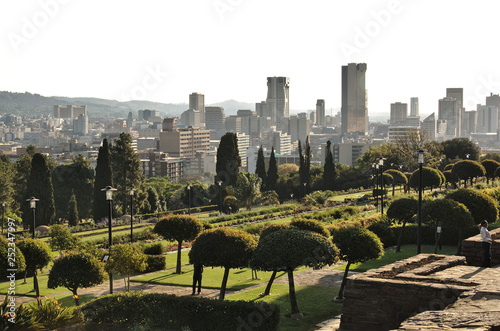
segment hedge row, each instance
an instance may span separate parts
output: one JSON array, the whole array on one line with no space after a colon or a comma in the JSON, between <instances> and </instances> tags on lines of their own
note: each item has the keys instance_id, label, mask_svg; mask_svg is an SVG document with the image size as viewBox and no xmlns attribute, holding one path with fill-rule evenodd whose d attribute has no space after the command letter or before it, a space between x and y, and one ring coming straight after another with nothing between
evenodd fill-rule
<instances>
[{"instance_id":1,"label":"hedge row","mask_svg":"<svg viewBox=\"0 0 500 331\"><path fill-rule=\"evenodd\" d=\"M195 331L200 330L277 330L280 318L280 311L278 305L261 302L255 303L240 301L222 301L197 297L180 297L158 293L134 292L136 293L118 293L101 297L90 302L80 307L79 311L85 322L103 327L114 325L119 326L126 330L141 328L146 329L176 330L187 329Z\"/></svg>"}]
</instances>

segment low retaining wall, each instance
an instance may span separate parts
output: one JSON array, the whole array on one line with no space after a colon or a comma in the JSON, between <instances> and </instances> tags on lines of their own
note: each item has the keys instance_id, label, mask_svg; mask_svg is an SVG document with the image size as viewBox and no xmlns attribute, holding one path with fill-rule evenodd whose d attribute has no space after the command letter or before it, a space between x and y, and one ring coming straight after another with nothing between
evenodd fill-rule
<instances>
[{"instance_id":1,"label":"low retaining wall","mask_svg":"<svg viewBox=\"0 0 500 331\"><path fill-rule=\"evenodd\" d=\"M457 299L460 294L476 284L468 281L446 281L442 279L433 279L429 274L458 265L465 265L465 257L451 256L420 254L420 255L377 269L354 275L347 279L340 329L345 330L389 330L397 328L404 320L413 315L422 311L443 309Z\"/></svg>"},{"instance_id":2,"label":"low retaining wall","mask_svg":"<svg viewBox=\"0 0 500 331\"><path fill-rule=\"evenodd\" d=\"M480 234L463 240L462 245L462 255L466 257L467 264L471 266L481 266L482 263L483 251ZM494 266L500 264L500 228L490 231L491 236L494 241L491 247L491 266Z\"/></svg>"}]
</instances>

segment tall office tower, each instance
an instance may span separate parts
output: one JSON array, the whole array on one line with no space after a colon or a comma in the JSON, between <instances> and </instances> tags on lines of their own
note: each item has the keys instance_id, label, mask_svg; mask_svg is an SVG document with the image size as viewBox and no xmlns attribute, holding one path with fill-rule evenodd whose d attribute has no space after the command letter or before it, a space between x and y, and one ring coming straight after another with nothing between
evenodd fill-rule
<instances>
[{"instance_id":1,"label":"tall office tower","mask_svg":"<svg viewBox=\"0 0 500 331\"><path fill-rule=\"evenodd\" d=\"M189 95L189 109L198 110L200 113L200 121L201 123L205 123L205 110L204 95L200 93L194 92Z\"/></svg>"},{"instance_id":2,"label":"tall office tower","mask_svg":"<svg viewBox=\"0 0 500 331\"><path fill-rule=\"evenodd\" d=\"M288 120L288 133L291 137L291 142L293 143L298 140L301 140L302 143L304 143L306 138L310 133L311 122L309 118L303 116L304 113L302 113L297 116L290 116Z\"/></svg>"},{"instance_id":3,"label":"tall office tower","mask_svg":"<svg viewBox=\"0 0 500 331\"><path fill-rule=\"evenodd\" d=\"M191 109L188 109L181 114L181 123L186 127L192 126L193 127L200 127L201 125L201 115L200 111Z\"/></svg>"},{"instance_id":4,"label":"tall office tower","mask_svg":"<svg viewBox=\"0 0 500 331\"><path fill-rule=\"evenodd\" d=\"M264 101L260 102L255 104L255 109L258 117L266 118L269 117L269 113L267 105L268 104Z\"/></svg>"},{"instance_id":5,"label":"tall office tower","mask_svg":"<svg viewBox=\"0 0 500 331\"><path fill-rule=\"evenodd\" d=\"M367 67L366 63L350 63L347 65L342 67L342 105L341 109L342 119L341 132L343 135L351 133L357 133L366 134L368 131L368 120L367 97L367 93L365 87L365 79Z\"/></svg>"},{"instance_id":6,"label":"tall office tower","mask_svg":"<svg viewBox=\"0 0 500 331\"><path fill-rule=\"evenodd\" d=\"M194 157L197 152L208 152L210 148L210 132L207 130L192 127L183 129L175 129L175 121L170 121L173 119L165 119L163 123L163 131L160 132L159 147L160 152L168 153L169 156L178 157Z\"/></svg>"},{"instance_id":7,"label":"tall office tower","mask_svg":"<svg viewBox=\"0 0 500 331\"><path fill-rule=\"evenodd\" d=\"M490 93L490 96L487 96L486 99L486 106L494 106L500 109L500 96L497 94Z\"/></svg>"},{"instance_id":8,"label":"tall office tower","mask_svg":"<svg viewBox=\"0 0 500 331\"><path fill-rule=\"evenodd\" d=\"M316 105L316 124L321 127L324 127L325 125L325 100L323 99L318 99Z\"/></svg>"},{"instance_id":9,"label":"tall office tower","mask_svg":"<svg viewBox=\"0 0 500 331\"><path fill-rule=\"evenodd\" d=\"M477 116L476 133L496 133L498 129L499 114L499 110L496 106L490 105L477 105Z\"/></svg>"},{"instance_id":10,"label":"tall office tower","mask_svg":"<svg viewBox=\"0 0 500 331\"><path fill-rule=\"evenodd\" d=\"M407 116L408 106L406 103L396 102L397 103L392 103L390 109L390 124L393 125L405 125L406 123Z\"/></svg>"},{"instance_id":11,"label":"tall office tower","mask_svg":"<svg viewBox=\"0 0 500 331\"><path fill-rule=\"evenodd\" d=\"M65 107L59 105L55 105L54 108L54 118L77 118L80 116L78 115L83 115L87 116L87 106L81 106L69 105Z\"/></svg>"},{"instance_id":12,"label":"tall office tower","mask_svg":"<svg viewBox=\"0 0 500 331\"><path fill-rule=\"evenodd\" d=\"M85 114L80 114L77 118L73 120L73 130L74 134L85 135L89 134L88 133L88 118Z\"/></svg>"},{"instance_id":13,"label":"tall office tower","mask_svg":"<svg viewBox=\"0 0 500 331\"><path fill-rule=\"evenodd\" d=\"M418 97L412 97L410 103L410 116L415 117L419 116L419 101Z\"/></svg>"},{"instance_id":14,"label":"tall office tower","mask_svg":"<svg viewBox=\"0 0 500 331\"><path fill-rule=\"evenodd\" d=\"M461 112L458 109L458 103L456 98L452 97L446 97L439 100L438 113L438 120L446 121L447 127L445 135L449 137L459 137L459 126L460 116ZM437 131L441 134L442 132Z\"/></svg>"},{"instance_id":15,"label":"tall office tower","mask_svg":"<svg viewBox=\"0 0 500 331\"><path fill-rule=\"evenodd\" d=\"M457 133L456 137L460 137L462 134L462 117L463 113L465 110L463 106L463 88L447 88L446 91L446 97L448 97L455 98L457 102L457 116L456 125Z\"/></svg>"},{"instance_id":16,"label":"tall office tower","mask_svg":"<svg viewBox=\"0 0 500 331\"><path fill-rule=\"evenodd\" d=\"M267 81L268 91L266 101L268 108L269 115L273 124L279 124L283 125L289 117L289 93L290 77L267 77ZM281 125L277 125L278 127Z\"/></svg>"},{"instance_id":17,"label":"tall office tower","mask_svg":"<svg viewBox=\"0 0 500 331\"><path fill-rule=\"evenodd\" d=\"M225 133L225 117L224 108L220 107L205 107L205 126L207 130L212 130L211 138L216 139L220 139Z\"/></svg>"},{"instance_id":18,"label":"tall office tower","mask_svg":"<svg viewBox=\"0 0 500 331\"><path fill-rule=\"evenodd\" d=\"M437 131L436 126L436 124L435 113L433 113L430 115L422 121L421 128L422 131L427 133L429 135L429 139L434 140L435 140Z\"/></svg>"}]
</instances>

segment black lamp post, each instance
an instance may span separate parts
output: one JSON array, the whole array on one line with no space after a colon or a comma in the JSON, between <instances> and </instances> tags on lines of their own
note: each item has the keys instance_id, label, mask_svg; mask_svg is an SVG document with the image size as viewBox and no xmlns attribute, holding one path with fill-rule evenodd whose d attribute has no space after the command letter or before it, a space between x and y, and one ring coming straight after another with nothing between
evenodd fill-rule
<instances>
[{"instance_id":1,"label":"black lamp post","mask_svg":"<svg viewBox=\"0 0 500 331\"><path fill-rule=\"evenodd\" d=\"M222 197L221 190L222 182L220 179L217 183L219 187L219 213L222 213Z\"/></svg>"},{"instance_id":2,"label":"black lamp post","mask_svg":"<svg viewBox=\"0 0 500 331\"><path fill-rule=\"evenodd\" d=\"M191 187L188 183L187 187L188 195L188 214L191 215L191 199L190 195Z\"/></svg>"},{"instance_id":3,"label":"black lamp post","mask_svg":"<svg viewBox=\"0 0 500 331\"><path fill-rule=\"evenodd\" d=\"M419 191L418 212L418 221L417 242L417 254L421 254L421 229L422 207L422 168L424 161L424 151L419 149L418 153L419 173Z\"/></svg>"},{"instance_id":4,"label":"black lamp post","mask_svg":"<svg viewBox=\"0 0 500 331\"><path fill-rule=\"evenodd\" d=\"M384 201L384 184L383 171L384 159L382 158L380 158L379 163L380 176L381 184L381 215L383 215Z\"/></svg>"},{"instance_id":5,"label":"black lamp post","mask_svg":"<svg viewBox=\"0 0 500 331\"><path fill-rule=\"evenodd\" d=\"M157 212L157 218L159 222L160 219L160 201L158 200L156 200Z\"/></svg>"},{"instance_id":6,"label":"black lamp post","mask_svg":"<svg viewBox=\"0 0 500 331\"><path fill-rule=\"evenodd\" d=\"M303 191L303 195L305 198L306 194L306 187L307 183L303 183L303 189L304 187Z\"/></svg>"},{"instance_id":7,"label":"black lamp post","mask_svg":"<svg viewBox=\"0 0 500 331\"><path fill-rule=\"evenodd\" d=\"M40 200L35 198L36 197L30 197L32 198L25 200L30 203L30 208L32 211L33 220L32 231L32 239L35 239L35 232L36 216L35 212L36 206L36 202ZM37 278L37 274L36 269L33 276L34 287L36 294L38 305L41 306L41 300L40 296L38 283Z\"/></svg>"},{"instance_id":8,"label":"black lamp post","mask_svg":"<svg viewBox=\"0 0 500 331\"><path fill-rule=\"evenodd\" d=\"M380 179L379 172L379 164L377 163L375 163L375 167L376 181L376 198L377 212L378 210L378 198L380 193L379 190Z\"/></svg>"},{"instance_id":9,"label":"black lamp post","mask_svg":"<svg viewBox=\"0 0 500 331\"><path fill-rule=\"evenodd\" d=\"M6 201L2 202L2 235L4 231L5 216L5 212L6 202L4 202Z\"/></svg>"},{"instance_id":10,"label":"black lamp post","mask_svg":"<svg viewBox=\"0 0 500 331\"><path fill-rule=\"evenodd\" d=\"M133 219L134 215L133 208L133 202L134 192L137 191L133 188L132 188L128 191L130 198L130 210L131 226L130 230L131 230L130 237L130 241L132 244L133 240Z\"/></svg>"},{"instance_id":11,"label":"black lamp post","mask_svg":"<svg viewBox=\"0 0 500 331\"><path fill-rule=\"evenodd\" d=\"M106 186L108 187L101 189L101 191L105 191L106 201L108 201L109 212L108 227L108 248L110 251L112 244L112 209L113 191L116 191L116 189L110 186ZM113 280L112 273L110 270L109 274L110 288L110 294L114 293L113 292Z\"/></svg>"}]
</instances>

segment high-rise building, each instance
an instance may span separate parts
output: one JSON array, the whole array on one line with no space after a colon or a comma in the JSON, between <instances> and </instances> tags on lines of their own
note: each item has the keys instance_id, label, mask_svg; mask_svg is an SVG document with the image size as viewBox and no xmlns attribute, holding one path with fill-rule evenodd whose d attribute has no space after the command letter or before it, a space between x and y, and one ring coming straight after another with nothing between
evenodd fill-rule
<instances>
[{"instance_id":1,"label":"high-rise building","mask_svg":"<svg viewBox=\"0 0 500 331\"><path fill-rule=\"evenodd\" d=\"M438 113L438 119L446 121L447 127L445 135L449 137L459 137L459 130L460 126L459 125L461 112L459 111L457 99L453 97L446 97L439 100Z\"/></svg>"},{"instance_id":2,"label":"high-rise building","mask_svg":"<svg viewBox=\"0 0 500 331\"><path fill-rule=\"evenodd\" d=\"M88 118L86 115L80 114L77 118L73 120L73 130L74 134L85 135L89 134L88 133Z\"/></svg>"},{"instance_id":3,"label":"high-rise building","mask_svg":"<svg viewBox=\"0 0 500 331\"><path fill-rule=\"evenodd\" d=\"M220 139L225 133L225 117L224 108L220 107L205 107L205 125L206 129L213 132L211 136L214 139Z\"/></svg>"},{"instance_id":4,"label":"high-rise building","mask_svg":"<svg viewBox=\"0 0 500 331\"><path fill-rule=\"evenodd\" d=\"M303 114L299 114L298 116L291 116L288 120L288 133L291 137L291 141L294 142L300 139L303 144L306 138L310 133L311 129L310 120L307 116L303 116Z\"/></svg>"},{"instance_id":5,"label":"high-rise building","mask_svg":"<svg viewBox=\"0 0 500 331\"><path fill-rule=\"evenodd\" d=\"M412 97L410 103L410 116L415 117L419 116L419 101L418 97Z\"/></svg>"},{"instance_id":6,"label":"high-rise building","mask_svg":"<svg viewBox=\"0 0 500 331\"><path fill-rule=\"evenodd\" d=\"M209 151L210 143L210 132L207 130L192 127L183 129L179 129L175 128L175 119L165 119L163 123L163 129L160 133L159 150L161 152L167 153L173 157L194 157L198 151L199 152Z\"/></svg>"},{"instance_id":7,"label":"high-rise building","mask_svg":"<svg viewBox=\"0 0 500 331\"><path fill-rule=\"evenodd\" d=\"M405 125L406 123L407 116L408 110L408 105L405 103L397 102L395 103L391 103L390 112L390 124L393 125Z\"/></svg>"},{"instance_id":8,"label":"high-rise building","mask_svg":"<svg viewBox=\"0 0 500 331\"><path fill-rule=\"evenodd\" d=\"M316 124L321 127L325 126L325 100L323 99L318 99L316 105Z\"/></svg>"},{"instance_id":9,"label":"high-rise building","mask_svg":"<svg viewBox=\"0 0 500 331\"><path fill-rule=\"evenodd\" d=\"M192 109L188 109L181 114L181 122L184 126L188 127L191 126L196 127L200 127L202 122L201 121L201 115L200 111Z\"/></svg>"},{"instance_id":10,"label":"high-rise building","mask_svg":"<svg viewBox=\"0 0 500 331\"><path fill-rule=\"evenodd\" d=\"M421 130L429 135L429 139L434 140L436 139L436 135L437 131L435 113L432 113L432 114L425 118L422 122L421 126Z\"/></svg>"},{"instance_id":11,"label":"high-rise building","mask_svg":"<svg viewBox=\"0 0 500 331\"><path fill-rule=\"evenodd\" d=\"M288 155L291 154L291 136L285 133L283 133L279 131L275 131L271 133L270 134L268 138L267 148L270 150L274 147L275 153L278 154Z\"/></svg>"},{"instance_id":12,"label":"high-rise building","mask_svg":"<svg viewBox=\"0 0 500 331\"><path fill-rule=\"evenodd\" d=\"M266 118L270 116L269 113L267 105L268 104L264 101L260 102L255 104L255 109L258 116L259 117Z\"/></svg>"},{"instance_id":13,"label":"high-rise building","mask_svg":"<svg viewBox=\"0 0 500 331\"><path fill-rule=\"evenodd\" d=\"M194 92L189 95L189 108L200 112L200 121L201 123L205 123L205 110L204 95L200 93Z\"/></svg>"},{"instance_id":14,"label":"high-rise building","mask_svg":"<svg viewBox=\"0 0 500 331\"><path fill-rule=\"evenodd\" d=\"M465 110L463 106L463 88L447 88L446 91L446 97L455 98L456 100L457 113L456 118L455 124L456 130L457 132L456 137L460 137L462 134L462 119L463 113Z\"/></svg>"},{"instance_id":15,"label":"high-rise building","mask_svg":"<svg viewBox=\"0 0 500 331\"><path fill-rule=\"evenodd\" d=\"M494 106L500 109L500 96L497 94L490 93L490 96L487 96L486 99L486 106Z\"/></svg>"},{"instance_id":16,"label":"high-rise building","mask_svg":"<svg viewBox=\"0 0 500 331\"><path fill-rule=\"evenodd\" d=\"M477 114L476 133L496 133L499 127L498 125L499 115L499 110L496 106L490 105L477 105Z\"/></svg>"},{"instance_id":17,"label":"high-rise building","mask_svg":"<svg viewBox=\"0 0 500 331\"><path fill-rule=\"evenodd\" d=\"M273 124L285 124L289 116L289 95L290 77L267 77L267 83L268 91L266 101L267 106L269 115Z\"/></svg>"},{"instance_id":18,"label":"high-rise building","mask_svg":"<svg viewBox=\"0 0 500 331\"><path fill-rule=\"evenodd\" d=\"M54 108L54 118L78 118L80 114L81 115L87 116L87 106L82 106L68 105L65 107L59 105L55 105Z\"/></svg>"},{"instance_id":19,"label":"high-rise building","mask_svg":"<svg viewBox=\"0 0 500 331\"><path fill-rule=\"evenodd\" d=\"M241 133L242 131L242 118L234 115L233 115L226 118L226 131L228 132Z\"/></svg>"},{"instance_id":20,"label":"high-rise building","mask_svg":"<svg viewBox=\"0 0 500 331\"><path fill-rule=\"evenodd\" d=\"M368 132L368 119L367 98L367 94L365 86L365 78L367 67L366 63L350 63L347 65L342 67L342 105L341 109L342 117L341 133L344 135L352 133L356 133L364 135Z\"/></svg>"},{"instance_id":21,"label":"high-rise building","mask_svg":"<svg viewBox=\"0 0 500 331\"><path fill-rule=\"evenodd\" d=\"M241 160L241 168L243 169L247 169L247 159L246 154L247 150L250 146L250 141L249 136L244 133L236 133L237 140L237 144L238 152L240 156Z\"/></svg>"}]
</instances>

